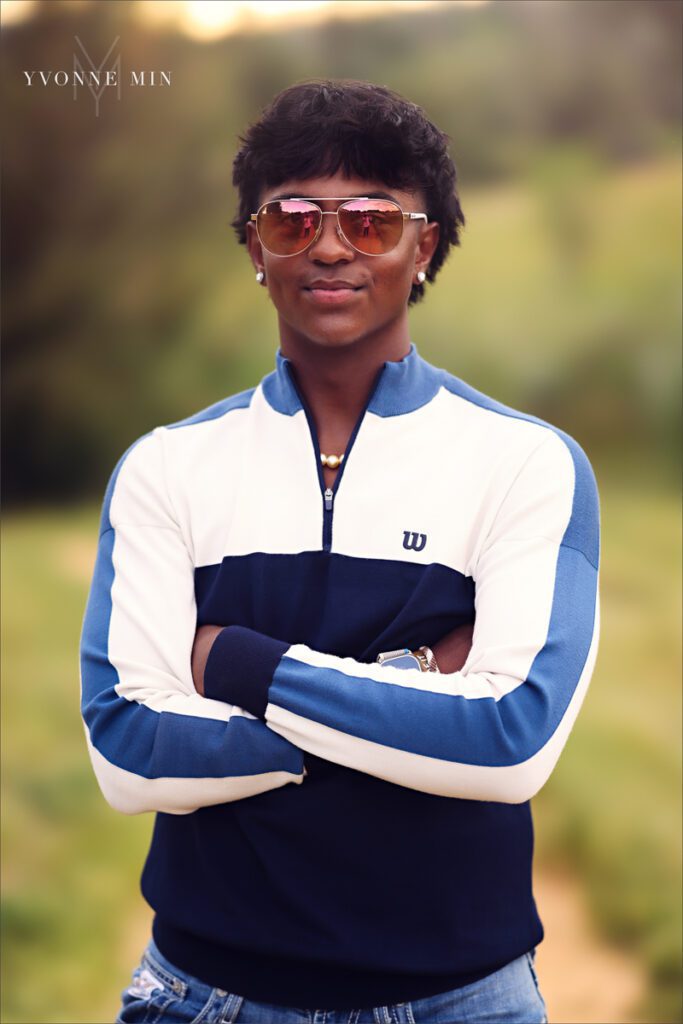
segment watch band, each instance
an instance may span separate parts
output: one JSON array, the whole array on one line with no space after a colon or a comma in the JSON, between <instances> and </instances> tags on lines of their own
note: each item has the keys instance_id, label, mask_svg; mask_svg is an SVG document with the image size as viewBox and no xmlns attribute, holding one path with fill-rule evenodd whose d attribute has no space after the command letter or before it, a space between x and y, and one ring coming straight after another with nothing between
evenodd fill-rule
<instances>
[{"instance_id":1,"label":"watch band","mask_svg":"<svg viewBox=\"0 0 683 1024\"><path fill-rule=\"evenodd\" d=\"M434 653L428 646L424 645L417 649L417 651L413 652L420 662L422 671L436 672L440 671L438 667Z\"/></svg>"}]
</instances>

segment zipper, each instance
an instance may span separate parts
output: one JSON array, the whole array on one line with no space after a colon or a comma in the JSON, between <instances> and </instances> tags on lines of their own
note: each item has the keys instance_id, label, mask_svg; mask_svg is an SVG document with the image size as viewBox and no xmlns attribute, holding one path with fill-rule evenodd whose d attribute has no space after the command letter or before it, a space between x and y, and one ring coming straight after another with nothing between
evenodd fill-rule
<instances>
[{"instance_id":1,"label":"zipper","mask_svg":"<svg viewBox=\"0 0 683 1024\"><path fill-rule=\"evenodd\" d=\"M326 487L320 455L320 448L314 421L311 411L298 386L288 362L286 366L292 383L304 410L312 439L316 460L319 483L323 502L322 550L328 553L331 549L334 499L337 491L352 448L367 410L375 394L384 370L386 363L379 369L367 400L357 420L349 439L344 458L338 469L332 488Z\"/></svg>"}]
</instances>

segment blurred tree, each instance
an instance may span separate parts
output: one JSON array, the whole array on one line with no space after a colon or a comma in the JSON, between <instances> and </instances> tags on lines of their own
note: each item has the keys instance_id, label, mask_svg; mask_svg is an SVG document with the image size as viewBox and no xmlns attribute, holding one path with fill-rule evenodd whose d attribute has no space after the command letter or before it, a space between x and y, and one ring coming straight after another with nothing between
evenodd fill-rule
<instances>
[{"instance_id":1,"label":"blurred tree","mask_svg":"<svg viewBox=\"0 0 683 1024\"><path fill-rule=\"evenodd\" d=\"M2 186L3 232L5 500L26 501L98 492L117 457L134 438L160 422L170 422L252 382L272 364L274 329L266 301L245 288L251 272L228 227L234 204L230 172L238 135L280 88L305 77L361 77L387 84L424 105L430 116L450 134L463 187L515 179L535 168L548 170L545 215L549 244L579 269L591 227L588 192L576 193L572 176L601 158L607 175L618 162L679 151L681 5L665 1L576 3L529 0L470 8L453 5L384 17L337 21L233 35L204 44L145 22L135 2L64 4L43 0L30 18L3 31L0 44L5 105L5 142ZM23 69L71 69L76 34L97 63L119 35L124 79L132 69L172 69L171 90L122 88L121 101L105 93L98 118L89 91L25 84ZM549 147L578 153L574 167L552 158ZM636 382L635 405L647 406L646 389ZM659 397L669 409L677 400L673 386Z\"/></svg>"}]
</instances>

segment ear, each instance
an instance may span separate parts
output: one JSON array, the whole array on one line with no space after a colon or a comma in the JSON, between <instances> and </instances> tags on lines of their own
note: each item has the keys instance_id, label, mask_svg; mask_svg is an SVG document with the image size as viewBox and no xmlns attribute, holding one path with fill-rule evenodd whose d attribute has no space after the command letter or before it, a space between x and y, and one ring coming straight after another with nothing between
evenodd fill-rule
<instances>
[{"instance_id":1,"label":"ear","mask_svg":"<svg viewBox=\"0 0 683 1024\"><path fill-rule=\"evenodd\" d=\"M436 249L438 243L440 231L440 226L438 222L434 221L421 225L418 236L418 240L415 253L415 259L414 272L422 271L426 272Z\"/></svg>"},{"instance_id":2,"label":"ear","mask_svg":"<svg viewBox=\"0 0 683 1024\"><path fill-rule=\"evenodd\" d=\"M246 241L247 249L253 265L256 272L264 269L264 265L263 250L260 242L253 222L248 222L246 226Z\"/></svg>"}]
</instances>

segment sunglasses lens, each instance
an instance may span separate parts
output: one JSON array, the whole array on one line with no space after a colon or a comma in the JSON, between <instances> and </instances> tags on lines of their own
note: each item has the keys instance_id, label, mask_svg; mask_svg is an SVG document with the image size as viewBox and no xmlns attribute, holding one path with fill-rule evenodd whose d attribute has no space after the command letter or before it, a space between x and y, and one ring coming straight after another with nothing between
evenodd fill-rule
<instances>
[{"instance_id":1,"label":"sunglasses lens","mask_svg":"<svg viewBox=\"0 0 683 1024\"><path fill-rule=\"evenodd\" d=\"M311 242L319 228L321 217L319 209L311 203L294 200L278 200L267 203L259 210L257 218L257 227L260 240L266 249L275 255L290 256L304 251Z\"/></svg>"},{"instance_id":2,"label":"sunglasses lens","mask_svg":"<svg viewBox=\"0 0 683 1024\"><path fill-rule=\"evenodd\" d=\"M357 250L370 255L380 255L391 251L401 239L403 228L403 218L401 209L394 202L378 199L376 200L361 200L346 202L338 210L339 223L346 238Z\"/></svg>"}]
</instances>

